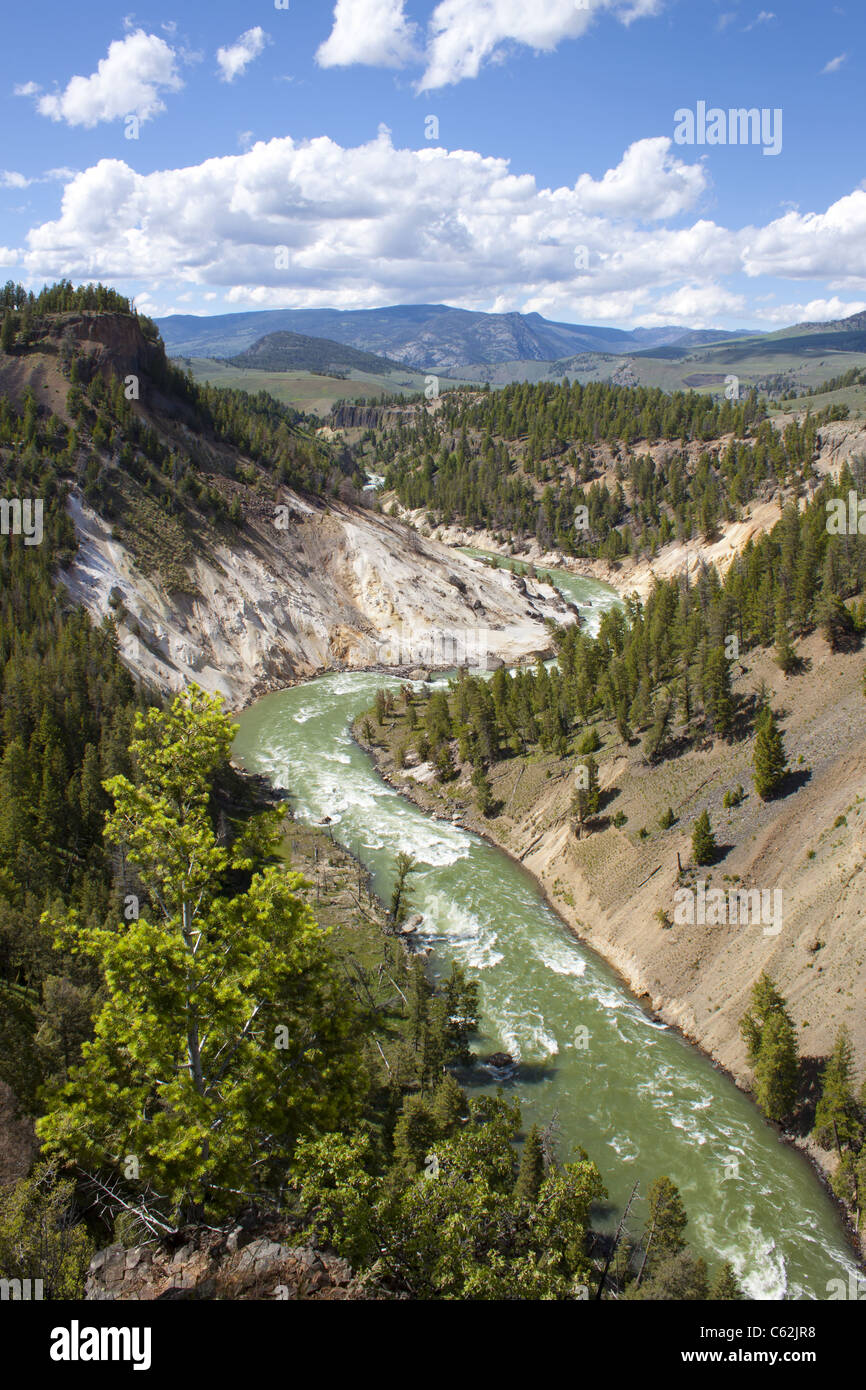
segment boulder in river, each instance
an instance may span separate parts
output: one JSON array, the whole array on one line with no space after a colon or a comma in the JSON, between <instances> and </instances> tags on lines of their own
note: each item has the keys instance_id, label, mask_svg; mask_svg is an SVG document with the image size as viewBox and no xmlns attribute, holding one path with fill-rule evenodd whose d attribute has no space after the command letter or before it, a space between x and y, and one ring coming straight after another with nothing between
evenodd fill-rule
<instances>
[{"instance_id":1,"label":"boulder in river","mask_svg":"<svg viewBox=\"0 0 866 1390\"><path fill-rule=\"evenodd\" d=\"M508 1052L497 1052L492 1054L485 1059L485 1064L500 1069L510 1067L515 1064L515 1060Z\"/></svg>"}]
</instances>

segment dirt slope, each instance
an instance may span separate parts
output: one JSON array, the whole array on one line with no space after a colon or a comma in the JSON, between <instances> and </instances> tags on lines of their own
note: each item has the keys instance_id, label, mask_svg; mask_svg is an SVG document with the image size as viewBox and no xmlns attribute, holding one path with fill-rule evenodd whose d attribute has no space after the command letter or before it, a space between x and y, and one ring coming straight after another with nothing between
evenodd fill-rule
<instances>
[{"instance_id":1,"label":"dirt slope","mask_svg":"<svg viewBox=\"0 0 866 1390\"><path fill-rule=\"evenodd\" d=\"M765 679L781 719L792 776L783 796L765 804L754 793L751 776L752 739L730 745L719 740L652 768L645 765L636 742L624 757L616 731L608 728L598 757L607 818L623 812L628 821L577 838L570 820L572 766L551 756L500 762L490 770L491 787L503 810L491 820L478 816L467 774L453 789L427 785L385 763L396 784L421 804L441 811L458 803L465 823L492 838L532 870L567 923L620 971L632 989L663 1018L700 1043L743 1084L750 1079L738 1026L753 981L765 968L789 1000L803 1055L826 1056L843 1021L852 1032L859 1080L866 1071L866 703L862 691L863 655L833 655L817 633L799 645L808 670L787 680L766 653L751 654L737 676L734 689L746 693ZM691 864L691 831L696 817L707 808L720 850L716 865L690 875L710 888L782 890L782 920L779 935L764 934L763 925L661 925L657 912L674 922L679 855L684 869ZM747 794L742 806L724 810L723 793L742 784ZM678 818L671 830L660 830L659 819L670 805Z\"/></svg>"}]
</instances>

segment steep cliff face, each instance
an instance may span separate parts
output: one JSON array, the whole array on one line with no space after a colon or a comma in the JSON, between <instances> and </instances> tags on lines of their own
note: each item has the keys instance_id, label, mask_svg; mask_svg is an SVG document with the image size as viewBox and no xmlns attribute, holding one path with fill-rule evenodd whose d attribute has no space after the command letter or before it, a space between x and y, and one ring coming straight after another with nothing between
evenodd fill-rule
<instances>
[{"instance_id":1,"label":"steep cliff face","mask_svg":"<svg viewBox=\"0 0 866 1390\"><path fill-rule=\"evenodd\" d=\"M82 356L92 359L95 367L106 372L122 375L131 372L151 372L157 370L162 359L162 350L157 342L148 340L142 332L139 322L131 315L108 312L83 311L45 315L32 332L30 348L39 348L46 354L60 354L64 344L74 344Z\"/></svg>"},{"instance_id":2,"label":"steep cliff face","mask_svg":"<svg viewBox=\"0 0 866 1390\"><path fill-rule=\"evenodd\" d=\"M334 407L327 419L326 425L333 429L380 429L395 425L408 419L417 407L397 407L365 406L344 404Z\"/></svg>"},{"instance_id":3,"label":"steep cliff face","mask_svg":"<svg viewBox=\"0 0 866 1390\"><path fill-rule=\"evenodd\" d=\"M260 693L333 668L447 666L479 655L511 660L549 650L547 621L568 622L574 618L555 590L538 586L524 592L509 577L417 536L408 526L332 495L346 480L328 447L306 434L289 412L268 435L261 406L254 420L237 401L229 411L254 421L248 432L217 430L208 405L167 368L162 346L136 316L119 312L43 314L21 335L12 353L0 354L0 388L20 411L29 390L44 421L49 412L66 428L57 440L71 439L60 468L79 541L78 555L59 577L96 620L114 614L123 658L138 675L166 693L193 679L208 689L221 691L235 708ZM302 495L278 483L290 448L314 461L305 474L320 492ZM133 375L126 416L110 415L118 390ZM260 439L254 460L228 441ZM98 374L113 387L110 393L89 388Z\"/></svg>"},{"instance_id":4,"label":"steep cliff face","mask_svg":"<svg viewBox=\"0 0 866 1390\"><path fill-rule=\"evenodd\" d=\"M145 575L128 547L113 537L111 527L76 495L69 502L79 539L78 557L61 576L73 597L84 604L96 620L112 611L117 619L122 656L131 669L163 691L177 690L190 680L223 693L235 708L260 694L331 669L378 667L394 669L483 663L484 657L512 660L551 650L547 621L574 622L574 614L553 588L529 583L524 594L508 571L492 570L437 543L422 539L399 522L344 504L304 498L282 490L290 521L284 531L274 525L274 510L250 500L235 544L216 542L197 551L189 568L192 593L171 592L155 575Z\"/></svg>"}]
</instances>

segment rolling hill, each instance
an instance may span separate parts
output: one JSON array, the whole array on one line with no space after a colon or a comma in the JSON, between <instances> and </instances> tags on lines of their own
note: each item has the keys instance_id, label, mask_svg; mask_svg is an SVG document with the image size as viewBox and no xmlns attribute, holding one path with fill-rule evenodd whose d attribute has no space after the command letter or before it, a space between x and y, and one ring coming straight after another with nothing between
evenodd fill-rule
<instances>
[{"instance_id":1,"label":"rolling hill","mask_svg":"<svg viewBox=\"0 0 866 1390\"><path fill-rule=\"evenodd\" d=\"M241 353L226 360L233 366L269 372L300 371L321 372L331 375L350 370L372 373L406 372L403 364L333 340L285 331L279 331L265 335Z\"/></svg>"}]
</instances>

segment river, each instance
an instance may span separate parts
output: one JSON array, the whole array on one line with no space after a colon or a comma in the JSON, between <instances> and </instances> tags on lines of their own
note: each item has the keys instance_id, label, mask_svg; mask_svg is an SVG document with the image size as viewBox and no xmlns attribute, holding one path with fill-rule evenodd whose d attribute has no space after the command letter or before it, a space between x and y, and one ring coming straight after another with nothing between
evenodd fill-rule
<instances>
[{"instance_id":1,"label":"river","mask_svg":"<svg viewBox=\"0 0 866 1390\"><path fill-rule=\"evenodd\" d=\"M264 698L243 713L233 753L243 765L291 792L296 816L314 823L329 815L335 836L367 865L379 896L389 898L396 854L402 850L416 857L420 871L411 879L413 908L424 915L421 931L434 972L445 973L456 959L481 983L482 1031L475 1044L479 1057L504 1049L522 1063L505 1090L519 1098L526 1124L557 1118L562 1159L580 1145L598 1164L614 1205L621 1210L638 1178L642 1194L654 1177L666 1173L679 1187L690 1220L685 1235L714 1271L722 1258L730 1260L747 1295L758 1299L828 1298L828 1281L857 1271L837 1213L802 1154L783 1144L734 1084L674 1031L649 1018L605 962L578 942L548 905L530 875L496 848L458 826L430 818L384 783L348 732L353 719L372 704L376 689L400 683L376 673L337 673ZM617 596L606 585L556 572L552 577L581 607L590 630ZM638 1234L646 1210L637 1202L629 1225ZM493 1087L495 1076L479 1068L479 1080Z\"/></svg>"}]
</instances>

